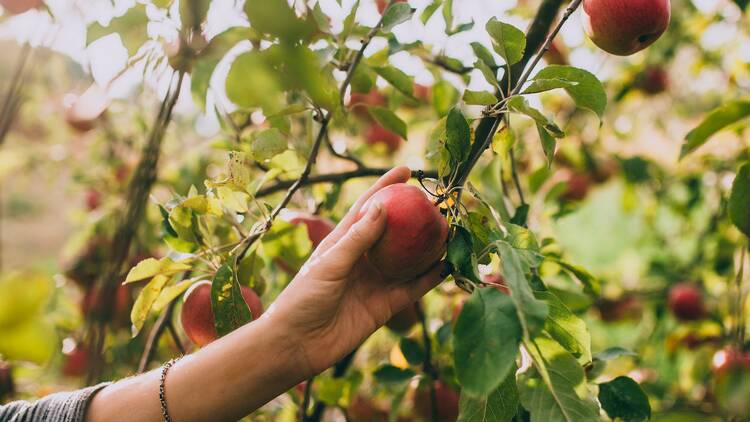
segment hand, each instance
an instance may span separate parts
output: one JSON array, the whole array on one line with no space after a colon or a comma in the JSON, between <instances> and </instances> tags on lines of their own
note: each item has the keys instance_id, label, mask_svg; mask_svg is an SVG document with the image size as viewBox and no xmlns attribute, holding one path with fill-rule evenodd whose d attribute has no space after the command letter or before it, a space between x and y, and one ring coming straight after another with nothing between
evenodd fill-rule
<instances>
[{"instance_id":1,"label":"hand","mask_svg":"<svg viewBox=\"0 0 750 422\"><path fill-rule=\"evenodd\" d=\"M382 235L386 224L385 212L379 204L371 204L366 214L356 221L363 204L376 192L386 186L407 181L411 175L407 167L396 167L383 176L366 192L361 196L334 230L318 247L290 284L262 317L272 319L286 329L300 348L309 376L319 373L331 366L361 343L395 314L417 300L441 281L442 265L437 263L430 271L414 280L396 282L384 278L374 266L368 262L364 255Z\"/></svg>"}]
</instances>

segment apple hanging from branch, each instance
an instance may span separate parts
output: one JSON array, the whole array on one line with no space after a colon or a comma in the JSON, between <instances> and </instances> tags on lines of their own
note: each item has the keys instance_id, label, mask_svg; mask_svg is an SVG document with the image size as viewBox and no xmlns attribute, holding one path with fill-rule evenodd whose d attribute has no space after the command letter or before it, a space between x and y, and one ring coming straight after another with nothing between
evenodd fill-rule
<instances>
[{"instance_id":1,"label":"apple hanging from branch","mask_svg":"<svg viewBox=\"0 0 750 422\"><path fill-rule=\"evenodd\" d=\"M37 9L43 6L43 0L0 0L0 6L7 12L12 15L21 14L33 9Z\"/></svg>"},{"instance_id":2,"label":"apple hanging from branch","mask_svg":"<svg viewBox=\"0 0 750 422\"><path fill-rule=\"evenodd\" d=\"M670 0L583 0L582 19L585 31L593 42L601 49L614 55L627 56L642 50L655 42L666 30L669 24L671 15Z\"/></svg>"},{"instance_id":3,"label":"apple hanging from branch","mask_svg":"<svg viewBox=\"0 0 750 422\"><path fill-rule=\"evenodd\" d=\"M181 314L181 320L185 333L192 342L198 346L202 347L217 339L218 335L216 331L213 312L211 302L211 281L201 281L192 286L185 294ZM246 286L241 286L241 291L243 298L250 309L253 319L257 319L263 312L263 306L258 296L253 290Z\"/></svg>"},{"instance_id":4,"label":"apple hanging from branch","mask_svg":"<svg viewBox=\"0 0 750 422\"><path fill-rule=\"evenodd\" d=\"M703 295L701 291L696 285L685 282L674 285L669 291L668 296L668 306L677 319L684 321L692 321L700 319L704 317L706 312L703 301Z\"/></svg>"}]
</instances>

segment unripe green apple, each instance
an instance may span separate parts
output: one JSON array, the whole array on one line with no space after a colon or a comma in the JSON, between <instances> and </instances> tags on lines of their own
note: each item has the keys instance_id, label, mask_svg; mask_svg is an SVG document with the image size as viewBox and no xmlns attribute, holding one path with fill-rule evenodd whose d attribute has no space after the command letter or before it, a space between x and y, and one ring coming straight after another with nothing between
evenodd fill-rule
<instances>
[{"instance_id":1,"label":"unripe green apple","mask_svg":"<svg viewBox=\"0 0 750 422\"><path fill-rule=\"evenodd\" d=\"M615 55L627 56L644 49L656 41L666 30L670 21L670 0L583 0L583 7L582 18L585 31L594 43L603 50Z\"/></svg>"},{"instance_id":2,"label":"unripe green apple","mask_svg":"<svg viewBox=\"0 0 750 422\"><path fill-rule=\"evenodd\" d=\"M0 6L6 11L10 14L13 15L24 13L32 9L40 8L43 4L43 0L0 0Z\"/></svg>"},{"instance_id":3,"label":"unripe green apple","mask_svg":"<svg viewBox=\"0 0 750 422\"><path fill-rule=\"evenodd\" d=\"M386 187L378 191L365 203L359 216L364 215L372 203L379 203L386 214L386 227L382 236L367 253L367 258L386 279L394 281L408 280L426 272L441 258L446 248L448 226L438 207L432 203L422 190L414 186L403 183L398 183Z\"/></svg>"},{"instance_id":4,"label":"unripe green apple","mask_svg":"<svg viewBox=\"0 0 750 422\"><path fill-rule=\"evenodd\" d=\"M705 316L705 308L703 302L703 295L700 289L694 284L683 282L675 285L669 290L668 299L668 306L677 319L684 321L689 321L701 319Z\"/></svg>"},{"instance_id":5,"label":"unripe green apple","mask_svg":"<svg viewBox=\"0 0 750 422\"><path fill-rule=\"evenodd\" d=\"M211 281L201 281L192 286L185 294L181 314L181 321L185 332L192 342L198 346L202 347L218 338L215 326L211 300ZM246 286L241 286L241 291L243 298L250 309L253 319L257 319L263 312L263 306L258 296L253 290Z\"/></svg>"}]
</instances>

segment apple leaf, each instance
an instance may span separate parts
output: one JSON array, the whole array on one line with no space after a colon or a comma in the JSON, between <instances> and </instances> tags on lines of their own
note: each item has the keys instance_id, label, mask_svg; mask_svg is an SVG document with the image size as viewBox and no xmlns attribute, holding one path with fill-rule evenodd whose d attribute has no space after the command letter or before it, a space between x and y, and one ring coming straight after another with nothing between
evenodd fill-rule
<instances>
[{"instance_id":1,"label":"apple leaf","mask_svg":"<svg viewBox=\"0 0 750 422\"><path fill-rule=\"evenodd\" d=\"M371 68L364 63L360 63L354 70L351 81L351 88L352 92L363 93L369 93L376 85L376 74Z\"/></svg>"},{"instance_id":2,"label":"apple leaf","mask_svg":"<svg viewBox=\"0 0 750 422\"><path fill-rule=\"evenodd\" d=\"M506 242L502 241L496 243L497 247L502 263L502 272L510 291L519 319L524 330L524 338L531 338L542 329L547 318L548 312L548 308L546 303L535 298L525 274L522 256L519 251Z\"/></svg>"},{"instance_id":3,"label":"apple leaf","mask_svg":"<svg viewBox=\"0 0 750 422\"><path fill-rule=\"evenodd\" d=\"M379 382L390 384L396 384L405 382L414 377L416 373L410 369L404 369L393 366L394 365L385 364L378 368L373 374L376 380Z\"/></svg>"},{"instance_id":4,"label":"apple leaf","mask_svg":"<svg viewBox=\"0 0 750 422\"><path fill-rule=\"evenodd\" d=\"M531 422L592 422L600 420L598 405L589 398L589 392L586 385L583 368L579 365L575 358L561 346L553 340L545 336L539 336L527 349L534 361L534 366L521 374L518 380L519 394L522 405L532 414Z\"/></svg>"},{"instance_id":5,"label":"apple leaf","mask_svg":"<svg viewBox=\"0 0 750 422\"><path fill-rule=\"evenodd\" d=\"M429 20L434 14L441 5L443 0L435 0L425 8L420 16L420 20L424 26Z\"/></svg>"},{"instance_id":6,"label":"apple leaf","mask_svg":"<svg viewBox=\"0 0 750 422\"><path fill-rule=\"evenodd\" d=\"M686 142L683 146L681 151L680 158L684 157L701 146L712 136L719 131L750 116L750 101L732 101L714 110L695 128L686 135Z\"/></svg>"},{"instance_id":7,"label":"apple leaf","mask_svg":"<svg viewBox=\"0 0 750 422\"><path fill-rule=\"evenodd\" d=\"M403 94L412 99L416 99L413 96L413 85L414 83L413 78L402 71L392 66L374 67L375 72L384 79L396 89Z\"/></svg>"},{"instance_id":8,"label":"apple leaf","mask_svg":"<svg viewBox=\"0 0 750 422\"><path fill-rule=\"evenodd\" d=\"M378 123L390 131L395 133L405 140L408 138L407 129L407 124L388 108L380 107L370 107L368 110Z\"/></svg>"},{"instance_id":9,"label":"apple leaf","mask_svg":"<svg viewBox=\"0 0 750 422\"><path fill-rule=\"evenodd\" d=\"M481 282L477 270L477 259L473 252L473 242L471 234L466 228L455 225L455 232L448 245L447 252L447 260L452 266L455 273L476 283Z\"/></svg>"},{"instance_id":10,"label":"apple leaf","mask_svg":"<svg viewBox=\"0 0 750 422\"><path fill-rule=\"evenodd\" d=\"M745 163L740 168L733 183L728 206L729 213L731 220L735 226L747 236L750 236L750 209L750 163Z\"/></svg>"},{"instance_id":11,"label":"apple leaf","mask_svg":"<svg viewBox=\"0 0 750 422\"><path fill-rule=\"evenodd\" d=\"M254 133L251 146L251 151L253 158L257 161L265 161L283 152L287 149L287 141L279 129L273 128Z\"/></svg>"},{"instance_id":12,"label":"apple leaf","mask_svg":"<svg viewBox=\"0 0 750 422\"><path fill-rule=\"evenodd\" d=\"M142 328L147 317L154 303L170 279L168 276L160 275L156 275L141 291L136 299L131 311L130 317L132 324L132 336L136 337Z\"/></svg>"},{"instance_id":13,"label":"apple leaf","mask_svg":"<svg viewBox=\"0 0 750 422\"><path fill-rule=\"evenodd\" d=\"M410 365L419 365L423 363L425 355L425 353L420 343L413 339L407 337L403 337L400 341L399 347L402 353Z\"/></svg>"},{"instance_id":14,"label":"apple leaf","mask_svg":"<svg viewBox=\"0 0 750 422\"><path fill-rule=\"evenodd\" d=\"M575 357L576 357L581 364L586 364L592 360L591 347L591 337L584 321L574 314L556 295L549 291L539 291L534 295L539 299L544 300L548 306L549 312L548 318L545 322L545 329L549 335L559 343Z\"/></svg>"},{"instance_id":15,"label":"apple leaf","mask_svg":"<svg viewBox=\"0 0 750 422\"><path fill-rule=\"evenodd\" d=\"M625 376L620 376L607 383L599 384L599 393L598 397L603 409L606 411L610 418L630 422L644 421L651 418L651 410L648 398L640 385L630 378Z\"/></svg>"},{"instance_id":16,"label":"apple leaf","mask_svg":"<svg viewBox=\"0 0 750 422\"><path fill-rule=\"evenodd\" d=\"M553 121L538 110L529 105L525 98L518 96L516 96L509 99L507 103L509 110L518 113L523 114L533 119L536 123L540 125L555 138L562 138L565 134Z\"/></svg>"},{"instance_id":17,"label":"apple leaf","mask_svg":"<svg viewBox=\"0 0 750 422\"><path fill-rule=\"evenodd\" d=\"M515 368L515 364L509 374L500 386L487 396L481 397L475 397L465 394L461 394L459 405L459 417L457 422L497 422L506 421L510 422L517 413L519 404L518 389L516 385Z\"/></svg>"},{"instance_id":18,"label":"apple leaf","mask_svg":"<svg viewBox=\"0 0 750 422\"><path fill-rule=\"evenodd\" d=\"M315 28L314 19L304 21L297 16L286 0L264 0L262 1L249 1L245 2L244 9L250 23L251 27L258 31L281 39L292 43L311 35Z\"/></svg>"},{"instance_id":19,"label":"apple leaf","mask_svg":"<svg viewBox=\"0 0 750 422\"><path fill-rule=\"evenodd\" d=\"M381 29L386 32L388 32L394 27L410 19L416 10L411 8L408 3L392 3L384 12L382 19L382 24Z\"/></svg>"},{"instance_id":20,"label":"apple leaf","mask_svg":"<svg viewBox=\"0 0 750 422\"><path fill-rule=\"evenodd\" d=\"M42 365L47 364L56 352L59 353L60 346L55 325L44 317L40 315L11 326L0 326L0 353L5 359L29 361Z\"/></svg>"},{"instance_id":21,"label":"apple leaf","mask_svg":"<svg viewBox=\"0 0 750 422\"><path fill-rule=\"evenodd\" d=\"M544 152L548 167L551 167L555 152L557 143L555 137L551 135L549 131L541 124L537 123L536 125L537 129L539 135L542 148Z\"/></svg>"},{"instance_id":22,"label":"apple leaf","mask_svg":"<svg viewBox=\"0 0 750 422\"><path fill-rule=\"evenodd\" d=\"M454 362L458 379L462 387L462 392L472 396L484 397L495 391L511 372L518 352L518 346L522 336L522 331L513 302L510 297L493 288L476 288L471 296L464 304L455 326L453 338L454 348Z\"/></svg>"},{"instance_id":23,"label":"apple leaf","mask_svg":"<svg viewBox=\"0 0 750 422\"><path fill-rule=\"evenodd\" d=\"M89 45L98 39L111 34L118 34L129 54L133 56L138 50L148 39L146 28L149 22L146 12L146 6L143 4L136 4L135 6L127 10L123 15L115 17L105 26L97 22L90 25L87 30L86 37L86 45Z\"/></svg>"},{"instance_id":24,"label":"apple leaf","mask_svg":"<svg viewBox=\"0 0 750 422\"><path fill-rule=\"evenodd\" d=\"M183 293L196 282L196 279L190 279L188 280L184 280L172 285L165 287L154 302L152 306L152 310L157 313L162 311L172 301Z\"/></svg>"},{"instance_id":25,"label":"apple leaf","mask_svg":"<svg viewBox=\"0 0 750 422\"><path fill-rule=\"evenodd\" d=\"M588 295L597 296L601 293L601 285L599 280L582 267L573 264L558 258L549 256L545 258L549 259L559 265L565 270L570 273L583 284L584 290Z\"/></svg>"},{"instance_id":26,"label":"apple leaf","mask_svg":"<svg viewBox=\"0 0 750 422\"><path fill-rule=\"evenodd\" d=\"M441 80L433 86L432 95L432 105L438 115L442 117L446 116L459 99L459 92L451 83Z\"/></svg>"},{"instance_id":27,"label":"apple leaf","mask_svg":"<svg viewBox=\"0 0 750 422\"><path fill-rule=\"evenodd\" d=\"M223 336L231 332L254 319L250 309L242 296L240 286L231 267L231 260L219 268L212 282L211 293L211 305L214 316L216 329L219 336Z\"/></svg>"},{"instance_id":28,"label":"apple leaf","mask_svg":"<svg viewBox=\"0 0 750 422\"><path fill-rule=\"evenodd\" d=\"M578 82L568 80L559 78L543 79L538 79L538 78L531 81L531 82L521 94L532 94L539 93L561 88L569 88L577 86Z\"/></svg>"},{"instance_id":29,"label":"apple leaf","mask_svg":"<svg viewBox=\"0 0 750 422\"><path fill-rule=\"evenodd\" d=\"M182 29L188 29L199 30L207 15L210 4L210 0L179 0L179 9L182 26Z\"/></svg>"},{"instance_id":30,"label":"apple leaf","mask_svg":"<svg viewBox=\"0 0 750 422\"><path fill-rule=\"evenodd\" d=\"M499 68L491 52L482 44L478 42L472 42L471 47L476 57L489 68L494 69Z\"/></svg>"},{"instance_id":31,"label":"apple leaf","mask_svg":"<svg viewBox=\"0 0 750 422\"><path fill-rule=\"evenodd\" d=\"M487 22L485 29L492 39L493 47L496 53L502 57L508 66L518 63L522 58L526 48L526 38L523 32L512 25L501 22L494 18Z\"/></svg>"},{"instance_id":32,"label":"apple leaf","mask_svg":"<svg viewBox=\"0 0 750 422\"><path fill-rule=\"evenodd\" d=\"M486 91L479 91L465 90L463 96L463 100L466 104L475 105L483 105L485 106L494 104L498 101L494 94Z\"/></svg>"},{"instance_id":33,"label":"apple leaf","mask_svg":"<svg viewBox=\"0 0 750 422\"><path fill-rule=\"evenodd\" d=\"M192 269L189 259L176 262L170 258L166 257L160 259L148 258L141 261L129 271L124 283L130 283L152 278L159 275L171 276L178 273Z\"/></svg>"},{"instance_id":34,"label":"apple leaf","mask_svg":"<svg viewBox=\"0 0 750 422\"><path fill-rule=\"evenodd\" d=\"M471 146L471 131L468 122L458 107L453 107L449 112L445 123L446 131L446 140L445 144L452 157L456 163L460 163L467 159Z\"/></svg>"},{"instance_id":35,"label":"apple leaf","mask_svg":"<svg viewBox=\"0 0 750 422\"><path fill-rule=\"evenodd\" d=\"M282 103L281 87L274 73L267 64L262 54L256 51L252 51L239 55L233 62L226 78L225 87L229 100L240 107L249 108L261 107L268 116L283 108ZM247 75L253 75L251 80Z\"/></svg>"},{"instance_id":36,"label":"apple leaf","mask_svg":"<svg viewBox=\"0 0 750 422\"><path fill-rule=\"evenodd\" d=\"M601 119L606 108L607 102L607 98L606 93L602 84L593 74L585 70L571 66L563 65L549 65L537 73L532 81L543 80L557 79L575 83L574 86L563 87L572 98L578 107L588 110L594 113Z\"/></svg>"}]
</instances>

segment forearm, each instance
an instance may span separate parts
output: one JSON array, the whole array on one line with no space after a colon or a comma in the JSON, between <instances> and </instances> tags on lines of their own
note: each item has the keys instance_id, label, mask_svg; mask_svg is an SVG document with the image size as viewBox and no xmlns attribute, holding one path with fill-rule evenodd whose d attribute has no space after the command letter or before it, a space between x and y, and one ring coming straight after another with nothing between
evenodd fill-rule
<instances>
[{"instance_id":1,"label":"forearm","mask_svg":"<svg viewBox=\"0 0 750 422\"><path fill-rule=\"evenodd\" d=\"M284 328L269 315L237 330L195 353L180 360L169 371L166 380L166 397L170 415L174 421L209 421L236 420L248 414L309 376L308 365L304 361L294 340L288 337ZM159 369L143 375L120 381L99 392L90 405L87 420L94 422L116 420L127 414L129 420L146 421L162 421L159 397Z\"/></svg>"}]
</instances>

